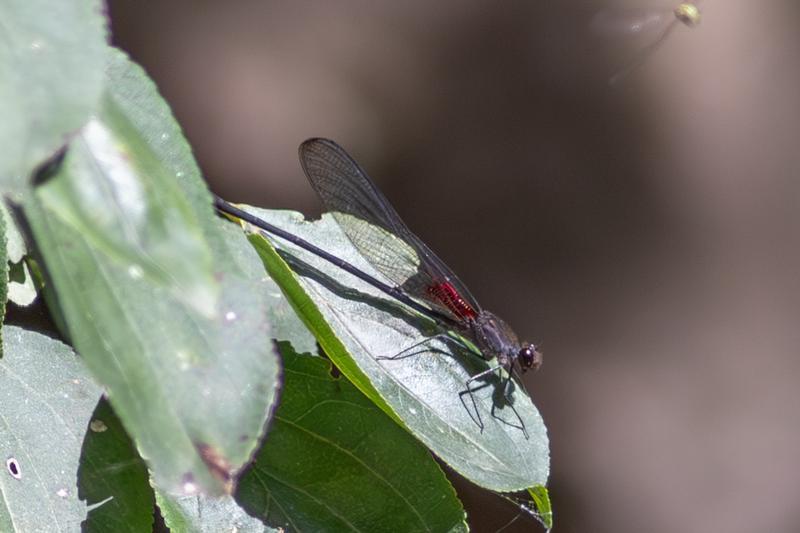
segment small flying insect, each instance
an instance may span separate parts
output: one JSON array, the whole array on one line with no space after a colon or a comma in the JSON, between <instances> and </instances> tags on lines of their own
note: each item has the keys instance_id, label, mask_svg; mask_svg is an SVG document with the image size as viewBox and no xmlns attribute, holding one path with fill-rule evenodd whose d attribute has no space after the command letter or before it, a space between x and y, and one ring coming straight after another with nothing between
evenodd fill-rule
<instances>
[{"instance_id":1,"label":"small flying insect","mask_svg":"<svg viewBox=\"0 0 800 533\"><path fill-rule=\"evenodd\" d=\"M635 56L620 70L608 79L608 83L612 86L616 85L639 67L654 53L659 49L676 28L682 25L692 29L701 22L700 0L694 0L681 3L671 10L635 9L630 9L622 11L602 11L595 16L592 24L595 29L601 32L621 32L633 35L645 34L652 30L661 30L653 41L637 52Z\"/></svg>"}]
</instances>

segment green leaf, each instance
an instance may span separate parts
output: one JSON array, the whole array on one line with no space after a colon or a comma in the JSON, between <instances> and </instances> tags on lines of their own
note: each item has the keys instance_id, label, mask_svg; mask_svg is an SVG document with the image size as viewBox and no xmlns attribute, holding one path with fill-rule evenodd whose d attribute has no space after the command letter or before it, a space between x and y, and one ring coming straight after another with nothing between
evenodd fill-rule
<instances>
[{"instance_id":1,"label":"green leaf","mask_svg":"<svg viewBox=\"0 0 800 533\"><path fill-rule=\"evenodd\" d=\"M550 502L548 489L545 486L540 485L527 489L534 502L540 519L547 532L551 530L553 526L553 516L552 507Z\"/></svg>"},{"instance_id":2,"label":"green leaf","mask_svg":"<svg viewBox=\"0 0 800 533\"><path fill-rule=\"evenodd\" d=\"M205 287L205 292L219 294L212 315L201 312L168 286L143 275L118 253L112 253L95 238L67 223L36 193L24 209L44 261L58 314L62 315L72 341L97 379L106 387L111 404L149 466L154 480L162 490L179 494L222 493L229 489L230 477L247 462L257 445L276 393L279 367L276 355L269 340L268 306L275 298L269 292L276 292L247 241L229 224L214 216L210 200L188 147L168 109L145 74L120 53L111 54L104 111L114 109L111 120L103 113L92 120L119 134L122 152L147 147L150 162L164 168L139 181L136 175L125 178L166 191L157 206L151 206L152 194L137 197L135 205L96 205L116 215L125 210L143 208L150 217L167 217L172 207L182 213L188 204L192 214L181 221L210 253L214 287ZM43 186L61 188L60 179L97 181L98 175L83 176L84 165L62 167ZM171 230L150 235L164 241L147 245L165 251L176 236ZM161 265L167 274L183 278L184 270L170 271L183 260L176 259ZM84 137L75 157L92 157L91 143ZM155 180L176 180L186 197L177 199L173 186ZM223 466L210 464L203 450L213 450ZM92 194L84 185L72 186L73 195ZM129 128L114 130L118 116L124 116ZM178 255L186 251L179 241L173 249ZM145 222L164 227L173 220ZM121 247L126 236L119 235ZM85 206L85 197L76 202ZM183 269L192 267L183 261Z\"/></svg>"},{"instance_id":3,"label":"green leaf","mask_svg":"<svg viewBox=\"0 0 800 533\"><path fill-rule=\"evenodd\" d=\"M78 477L80 498L93 503L106 502L91 511L82 529L84 533L112 531L118 533L151 533L153 526L154 496L145 464L136 451L133 443L126 433L107 401L101 400L93 413L83 446Z\"/></svg>"},{"instance_id":4,"label":"green leaf","mask_svg":"<svg viewBox=\"0 0 800 533\"><path fill-rule=\"evenodd\" d=\"M77 476L81 446L91 414L101 394L100 388L95 385L78 358L66 345L40 334L8 325L4 330L5 352L0 362L0 456L3 462L0 474L0 532L77 531L86 516L86 504L78 499Z\"/></svg>"},{"instance_id":5,"label":"green leaf","mask_svg":"<svg viewBox=\"0 0 800 533\"><path fill-rule=\"evenodd\" d=\"M320 341L320 345L324 351L337 365L354 385L399 424L403 425L402 421L383 400L368 378L348 355L346 347L341 343L321 312L307 295L305 287L299 279L272 246L259 234L250 234L249 239L261 257L271 277L280 287L297 314Z\"/></svg>"},{"instance_id":6,"label":"green leaf","mask_svg":"<svg viewBox=\"0 0 800 533\"><path fill-rule=\"evenodd\" d=\"M0 4L3 37L0 41L0 144L0 191L20 201L32 170L64 144L70 134L82 126L94 110L103 88L103 67L105 63L106 33L103 3L99 0L65 2L61 0L6 0Z\"/></svg>"},{"instance_id":7,"label":"green leaf","mask_svg":"<svg viewBox=\"0 0 800 533\"><path fill-rule=\"evenodd\" d=\"M191 206L181 191L170 169L159 160L157 155L125 114L118 102L122 87L118 84L102 98L100 110L73 139L59 171L59 179L51 179L36 189L37 196L43 207L81 234L90 245L118 262L127 264L131 276L140 276L168 288L177 296L207 315L213 314L218 287L213 278L210 252Z\"/></svg>"},{"instance_id":8,"label":"green leaf","mask_svg":"<svg viewBox=\"0 0 800 533\"><path fill-rule=\"evenodd\" d=\"M272 334L279 340L290 340L298 351L316 350L316 341L289 306L277 285L265 275L262 263L253 253L251 247L245 245L237 228L231 224L220 222L217 217L208 217L211 199L192 155L191 150L165 102L160 97L154 84L139 67L130 63L118 50L109 65L109 76L115 83L116 103L133 123L159 161L170 170L171 175L194 210L203 214L197 218L207 238L212 240L217 253L229 259L242 271L247 279L258 279L261 292L268 308Z\"/></svg>"},{"instance_id":9,"label":"green leaf","mask_svg":"<svg viewBox=\"0 0 800 533\"><path fill-rule=\"evenodd\" d=\"M216 498L207 496L187 496L179 497L163 494L156 490L156 496L159 508L166 524L172 533L216 533L220 532L255 533L278 532L266 526L259 520L248 515L236 502L230 495Z\"/></svg>"},{"instance_id":10,"label":"green leaf","mask_svg":"<svg viewBox=\"0 0 800 533\"><path fill-rule=\"evenodd\" d=\"M8 263L8 291L7 300L21 306L28 306L34 301L37 295L37 289L33 277L27 264L23 259L27 254L27 247L15 220L5 202L0 201L0 216L5 227L5 234L6 240L5 247Z\"/></svg>"},{"instance_id":11,"label":"green leaf","mask_svg":"<svg viewBox=\"0 0 800 533\"><path fill-rule=\"evenodd\" d=\"M3 218L3 222L6 228L6 245L8 261L12 263L19 263L27 253L27 248L23 237L14 219L5 202L0 202L0 214Z\"/></svg>"},{"instance_id":12,"label":"green leaf","mask_svg":"<svg viewBox=\"0 0 800 533\"><path fill-rule=\"evenodd\" d=\"M34 302L38 293L34 279L26 261L23 260L18 263L9 263L9 270L8 293L8 300L19 306L27 306Z\"/></svg>"},{"instance_id":13,"label":"green leaf","mask_svg":"<svg viewBox=\"0 0 800 533\"><path fill-rule=\"evenodd\" d=\"M271 332L273 340L279 342L283 341L288 342L297 353L316 353L318 349L316 340L291 305L291 299L285 298L280 288L273 278L268 277L269 287L267 293L270 298L270 305L269 310L272 328ZM287 287L282 282L281 287Z\"/></svg>"},{"instance_id":14,"label":"green leaf","mask_svg":"<svg viewBox=\"0 0 800 533\"><path fill-rule=\"evenodd\" d=\"M471 406L465 383L471 376L488 367L489 363L438 339L430 339L420 354L392 359L388 358L438 332L430 320L415 314L376 289L316 256L288 243L276 243L291 261L296 277L284 262L272 252L266 239L251 237L269 270L325 351L344 374L373 401L399 419L419 439L455 470L478 485L500 492L511 492L546 483L549 470L549 446L545 425L529 397L518 387L513 394L514 405L526 425L530 439L525 438L512 411L501 398L498 378L494 373L482 388L473 385L475 398L485 427L482 433L468 410ZM320 246L377 278L381 277L354 248L330 215L312 223L304 222L300 214L247 208L251 212L288 231Z\"/></svg>"},{"instance_id":15,"label":"green leaf","mask_svg":"<svg viewBox=\"0 0 800 533\"><path fill-rule=\"evenodd\" d=\"M8 242L8 226L4 217L0 216L0 325L5 321L6 305L8 298L10 275L8 250L7 246ZM2 344L0 344L0 354L2 354Z\"/></svg>"},{"instance_id":16,"label":"green leaf","mask_svg":"<svg viewBox=\"0 0 800 533\"><path fill-rule=\"evenodd\" d=\"M236 498L253 516L259 516L272 525L297 531L466 531L465 514L451 486L429 453L346 380L331 377L331 363L321 358L295 354L284 344L281 349L284 360L284 387L281 404L275 414L266 440L252 465L241 479Z\"/></svg>"},{"instance_id":17,"label":"green leaf","mask_svg":"<svg viewBox=\"0 0 800 533\"><path fill-rule=\"evenodd\" d=\"M37 295L37 289L33 277L27 264L23 259L27 254L27 248L21 233L14 218L5 203L0 201L0 216L5 227L6 243L5 247L9 263L8 282L8 300L20 306L30 305L35 299Z\"/></svg>"}]
</instances>

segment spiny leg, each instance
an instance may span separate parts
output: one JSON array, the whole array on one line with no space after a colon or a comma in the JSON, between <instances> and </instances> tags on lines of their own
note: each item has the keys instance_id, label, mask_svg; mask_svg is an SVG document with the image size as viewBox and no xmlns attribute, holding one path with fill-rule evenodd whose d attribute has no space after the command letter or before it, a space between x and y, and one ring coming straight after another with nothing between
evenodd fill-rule
<instances>
[{"instance_id":1,"label":"spiny leg","mask_svg":"<svg viewBox=\"0 0 800 533\"><path fill-rule=\"evenodd\" d=\"M444 338L451 339L451 337L445 333L440 333L430 337L429 337L406 348L395 354L390 356L376 356L375 360L398 360L407 358L416 355L424 353L426 350L418 349L420 350L414 350L437 339Z\"/></svg>"},{"instance_id":2,"label":"spiny leg","mask_svg":"<svg viewBox=\"0 0 800 533\"><path fill-rule=\"evenodd\" d=\"M498 370L502 365L498 365L483 371L469 378L465 383L466 391L459 394L463 404L464 403L463 396L464 393L469 394L474 410L475 414L477 418L473 417L472 413L465 404L465 407L473 420L479 427L482 434L484 427L478 408L477 403L474 397L474 393L471 384L475 381Z\"/></svg>"},{"instance_id":3,"label":"spiny leg","mask_svg":"<svg viewBox=\"0 0 800 533\"><path fill-rule=\"evenodd\" d=\"M514 373L514 369L512 365L507 377L502 384L503 396L506 403L511 409L513 413L514 413L520 424L519 426L503 421L503 422L512 426L513 427L517 427L522 430L523 434L528 441L529 439L529 435L526 429L525 423L516 409L512 401L510 388L512 377ZM495 412L496 405L493 404L492 409L492 416L501 420L502 420L494 414Z\"/></svg>"},{"instance_id":4,"label":"spiny leg","mask_svg":"<svg viewBox=\"0 0 800 533\"><path fill-rule=\"evenodd\" d=\"M522 389L525 390L527 396L527 391L522 383L522 378L516 371L513 365L510 368L509 376L507 380L505 391L506 399L508 401L509 405L519 421L521 425L521 428L526 439L529 440L529 435L526 428L525 424L522 418L514 406L510 396L511 392L508 386L510 383L512 375L516 375L517 378L520 384L522 384Z\"/></svg>"},{"instance_id":5,"label":"spiny leg","mask_svg":"<svg viewBox=\"0 0 800 533\"><path fill-rule=\"evenodd\" d=\"M425 350L412 351L414 349L429 343L437 339L443 340L447 343L451 343L468 352L472 355L478 357L483 360L486 360L481 353L476 351L461 339L446 332L442 332L427 338L412 345L391 356L376 356L375 360L387 360L404 359L411 356L420 354L425 352ZM448 354L451 353L439 349L440 353Z\"/></svg>"}]
</instances>

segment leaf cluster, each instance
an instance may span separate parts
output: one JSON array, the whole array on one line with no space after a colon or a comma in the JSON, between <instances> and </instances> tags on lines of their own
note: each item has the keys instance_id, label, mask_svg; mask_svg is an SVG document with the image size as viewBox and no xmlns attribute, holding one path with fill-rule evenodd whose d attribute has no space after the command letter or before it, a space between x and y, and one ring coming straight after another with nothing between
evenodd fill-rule
<instances>
[{"instance_id":1,"label":"leaf cluster","mask_svg":"<svg viewBox=\"0 0 800 533\"><path fill-rule=\"evenodd\" d=\"M3 319L0 370L0 531L153 531L155 515L172 531L466 531L465 510L431 452L472 482L498 493L531 489L539 515L548 528L551 519L545 486L549 468L548 439L542 420L527 395L514 393L515 407L529 423L530 440L506 421L501 407L481 433L460 400L466 378L485 365L444 342L419 357L391 360L375 358L434 334L436 326L315 257L215 214L208 190L182 132L150 78L122 52L108 45L107 24L100 1L8 0L0 6L5 35L0 44L0 188L4 199L0 221L0 315ZM369 270L330 217L311 224L295 213L250 208L263 217ZM489 413L496 401L491 381L477 391L477 406ZM23 310L29 306L45 308L51 326L36 324Z\"/></svg>"}]
</instances>

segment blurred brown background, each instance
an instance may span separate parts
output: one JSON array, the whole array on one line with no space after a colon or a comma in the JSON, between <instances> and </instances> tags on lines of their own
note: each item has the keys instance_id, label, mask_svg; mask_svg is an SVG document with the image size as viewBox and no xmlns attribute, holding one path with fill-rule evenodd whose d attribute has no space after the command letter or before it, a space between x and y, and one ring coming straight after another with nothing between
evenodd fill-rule
<instances>
[{"instance_id":1,"label":"blurred brown background","mask_svg":"<svg viewBox=\"0 0 800 533\"><path fill-rule=\"evenodd\" d=\"M172 0L161 2L111 1L114 41L145 67L175 111L214 190L230 200L315 214L320 208L297 163L296 146L308 136L329 136L344 146L365 166L409 224L466 281L484 306L505 317L523 337L542 343L546 365L526 382L548 425L552 442L551 492L556 512L556 531L637 532L787 532L800 530L800 438L798 245L800 154L800 4L794 0L706 0L703 21L695 30L680 26L644 65L613 90L605 81L659 33L596 32L592 22L599 12L631 14L624 6L670 10L675 1L595 2L529 0L509 2L301 2ZM506 503L459 483L475 531L493 531L515 514ZM535 529L520 520L506 531Z\"/></svg>"}]
</instances>

